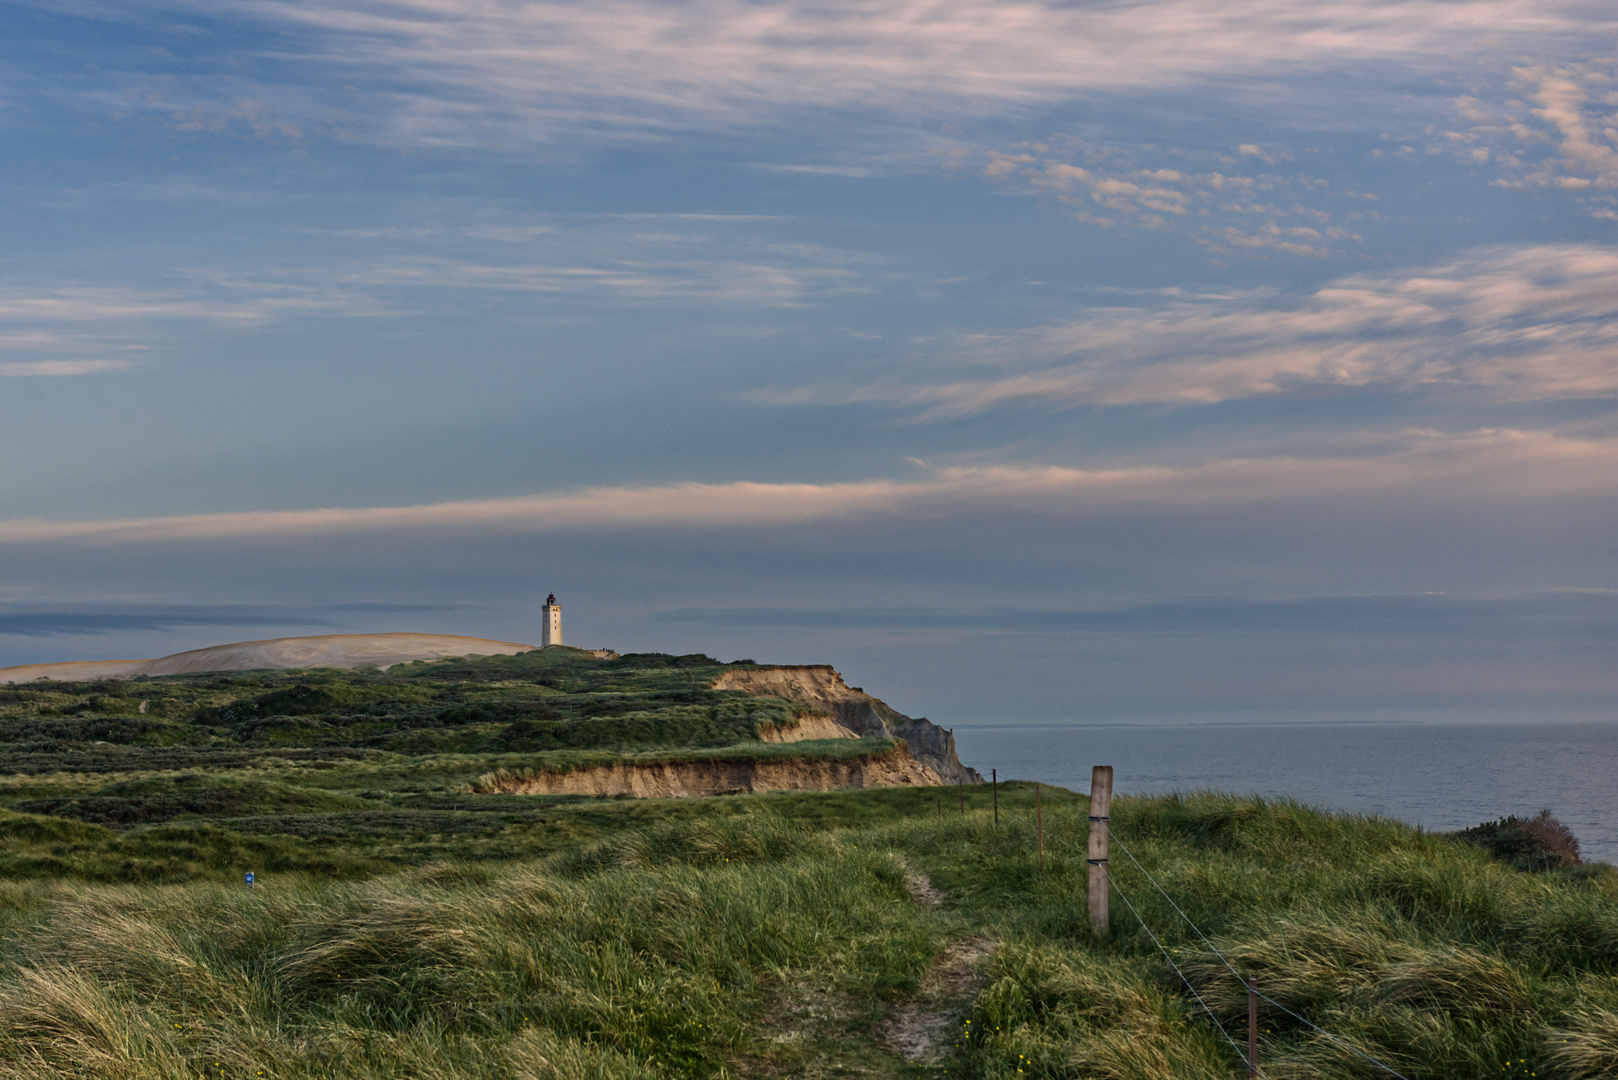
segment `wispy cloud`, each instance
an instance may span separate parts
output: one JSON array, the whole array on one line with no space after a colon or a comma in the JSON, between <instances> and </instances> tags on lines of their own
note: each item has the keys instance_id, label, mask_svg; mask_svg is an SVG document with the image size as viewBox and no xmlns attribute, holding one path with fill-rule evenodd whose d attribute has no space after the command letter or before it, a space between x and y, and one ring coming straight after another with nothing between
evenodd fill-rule
<instances>
[{"instance_id":1,"label":"wispy cloud","mask_svg":"<svg viewBox=\"0 0 1618 1080\"><path fill-rule=\"evenodd\" d=\"M1187 231L1196 241L1216 252L1279 252L1293 255L1324 256L1359 242L1361 238L1334 220L1334 214L1317 205L1327 181L1299 173L1255 172L1242 168L1253 160L1274 166L1284 155L1242 143L1230 155L1151 146L1152 163L1142 162L1142 149L1054 139L990 152L984 174L993 180L1054 196L1077 219L1104 226L1130 225L1153 229L1171 226ZM1355 206L1346 212L1350 218L1367 212Z\"/></svg>"},{"instance_id":2,"label":"wispy cloud","mask_svg":"<svg viewBox=\"0 0 1618 1080\"><path fill-rule=\"evenodd\" d=\"M1014 334L981 335L960 340L921 378L862 386L813 386L754 392L749 400L775 404L880 403L931 419L975 413L999 405L1202 403L1331 387L1375 386L1452 388L1516 401L1618 395L1618 250L1589 244L1479 250L1458 261L1395 275L1345 277L1301 299L1247 294L1176 300L1153 307L1092 310L1078 319Z\"/></svg>"},{"instance_id":3,"label":"wispy cloud","mask_svg":"<svg viewBox=\"0 0 1618 1080\"><path fill-rule=\"evenodd\" d=\"M409 289L470 290L586 296L610 302L691 299L750 304L789 305L840 293L871 291L871 256L809 244L761 244L751 252L719 251L691 235L666 234L638 236L636 252L596 252L596 259L576 262L462 258L429 254L407 254L352 263L336 269L347 286L382 290Z\"/></svg>"},{"instance_id":4,"label":"wispy cloud","mask_svg":"<svg viewBox=\"0 0 1618 1080\"><path fill-rule=\"evenodd\" d=\"M316 284L291 274L281 280L219 271L211 274L190 273L168 287L154 288L81 282L0 281L0 357L18 357L0 361L0 376L71 376L104 373L134 367L134 357L149 353L157 343L181 329L204 324L244 327L298 315L375 314L379 309L377 302L335 282Z\"/></svg>"},{"instance_id":5,"label":"wispy cloud","mask_svg":"<svg viewBox=\"0 0 1618 1080\"><path fill-rule=\"evenodd\" d=\"M11 377L56 377L86 375L126 369L135 366L131 361L108 359L81 359L4 363L0 363L0 376Z\"/></svg>"},{"instance_id":6,"label":"wispy cloud","mask_svg":"<svg viewBox=\"0 0 1618 1080\"><path fill-rule=\"evenodd\" d=\"M1558 66L1530 66L1515 69L1511 87L1520 97L1494 103L1471 95L1456 100L1456 111L1467 126L1443 133L1446 144L1476 166L1499 169L1498 185L1515 188L1561 190L1581 200L1595 217L1618 220L1618 61L1604 60Z\"/></svg>"},{"instance_id":7,"label":"wispy cloud","mask_svg":"<svg viewBox=\"0 0 1618 1080\"><path fill-rule=\"evenodd\" d=\"M0 280L0 376L82 375L119 370L201 325L244 329L311 318L377 318L451 309L470 292L529 294L617 305L675 300L763 306L792 306L840 295L871 292L891 272L878 255L792 239L778 219L763 215L643 214L588 215L550 220L438 222L431 227L343 231L344 251L321 261L248 266L230 263L173 270L157 285L139 286L82 281Z\"/></svg>"},{"instance_id":8,"label":"wispy cloud","mask_svg":"<svg viewBox=\"0 0 1618 1080\"><path fill-rule=\"evenodd\" d=\"M683 483L663 486L595 488L572 492L418 506L213 514L183 517L84 522L0 521L0 545L111 545L376 534L394 532L558 532L607 528L704 530L858 519L903 518L1004 508L1099 511L1103 508L1242 505L1380 491L1490 500L1572 493L1608 497L1618 492L1618 439L1574 437L1534 431L1481 430L1456 434L1414 430L1371 453L1354 456L1231 458L1180 465L1139 465L1097 470L1053 465L968 467L938 470L920 481L883 479L837 483Z\"/></svg>"},{"instance_id":9,"label":"wispy cloud","mask_svg":"<svg viewBox=\"0 0 1618 1080\"><path fill-rule=\"evenodd\" d=\"M567 131L662 133L683 128L775 124L806 110L849 110L906 119L979 115L1091 93L1178 88L1234 71L1279 75L1371 60L1442 65L1506 38L1521 50L1591 39L1618 27L1610 9L1588 0L1335 0L1325 3L1248 0L1214 6L1187 0L1080 6L1049 2L853 0L759 4L738 0L552 2L500 5L463 0L239 0L224 9L259 21L272 35L265 53L364 87L369 116L355 117L353 106L299 100L298 91L222 78L215 92L174 75L141 87L141 96L177 126L294 139L305 135L302 113L344 113L379 137L421 143L461 144L517 134L544 141ZM177 2L159 17L200 6Z\"/></svg>"}]
</instances>

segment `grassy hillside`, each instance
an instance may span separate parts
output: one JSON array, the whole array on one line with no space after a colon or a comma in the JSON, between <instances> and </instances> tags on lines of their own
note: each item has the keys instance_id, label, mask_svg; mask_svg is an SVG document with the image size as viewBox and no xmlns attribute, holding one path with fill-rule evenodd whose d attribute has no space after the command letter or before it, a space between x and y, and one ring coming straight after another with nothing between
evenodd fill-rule
<instances>
[{"instance_id":1,"label":"grassy hillside","mask_svg":"<svg viewBox=\"0 0 1618 1080\"><path fill-rule=\"evenodd\" d=\"M10 839L0 858L0 874L81 877L98 881L240 880L245 871L320 864L326 873L371 873L378 862L412 866L438 857L495 858L542 855L597 835L589 800L471 794L481 777L567 770L616 762L816 756L842 758L883 752L893 743L877 739L773 745L758 741L760 732L792 721L795 706L785 701L707 689L718 675L734 668L704 656L632 655L601 661L578 649L552 649L519 655L413 663L384 672L331 670L210 674L0 687L0 831Z\"/></svg>"},{"instance_id":2,"label":"grassy hillside","mask_svg":"<svg viewBox=\"0 0 1618 1080\"><path fill-rule=\"evenodd\" d=\"M984 790L970 791L965 815L935 792L897 789L595 805L589 824L597 838L540 858L439 860L417 867L268 872L257 889L209 882L162 886L31 880L0 885L5 967L0 975L0 1068L28 1076L684 1077L693 1076L1232 1077L1239 1061L1121 902L1110 938L1094 940L1084 914L1084 859L1057 841L1083 835L1083 801L1046 790L1047 868L1041 875L1030 829L1006 812L996 830ZM1618 1067L1618 875L1605 866L1534 875L1509 868L1474 846L1374 819L1321 814L1296 805L1208 796L1116 801L1117 834L1219 948L1279 1001L1411 1077L1611 1076ZM1229 1031L1244 1045L1245 993L1133 866L1119 866L1117 881ZM1365 1077L1378 1070L1266 1005L1262 1015L1261 1068L1271 1077ZM910 1065L899 1052L906 1032L932 1025L944 1032L934 1065ZM1030 788L1005 785L1003 808L1029 813Z\"/></svg>"},{"instance_id":3,"label":"grassy hillside","mask_svg":"<svg viewBox=\"0 0 1618 1080\"><path fill-rule=\"evenodd\" d=\"M1169 900L1270 997L1414 1080L1522 1076L1591 1080L1618 1075L1618 872L1604 865L1561 867L1525 855L1506 821L1465 840L1294 804L1204 794L1114 802L1113 829L1167 897L1116 847L1112 934L1094 938L1085 913L1085 799L1046 787L1044 872L1031 828L1033 788L1003 783L998 827L987 790L892 789L668 800L472 795L463 788L483 772L618 755L819 752L755 742L756 725L785 720L786 704L703 690L720 667L702 657L585 661L556 653L345 675L303 673L15 688L1 702L0 1075L39 1077L679 1078L692 1077L1232 1078L1245 1070L1207 1012L1245 1049L1246 992ZM1260 1016L1263 1075L1294 1080L1388 1075L1268 1004Z\"/></svg>"}]
</instances>

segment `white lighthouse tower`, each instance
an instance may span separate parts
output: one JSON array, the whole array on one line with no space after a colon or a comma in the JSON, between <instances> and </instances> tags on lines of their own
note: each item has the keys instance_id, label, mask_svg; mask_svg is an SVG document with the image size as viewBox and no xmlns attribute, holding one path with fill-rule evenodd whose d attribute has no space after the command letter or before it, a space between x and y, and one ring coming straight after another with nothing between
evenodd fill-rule
<instances>
[{"instance_id":1,"label":"white lighthouse tower","mask_svg":"<svg viewBox=\"0 0 1618 1080\"><path fill-rule=\"evenodd\" d=\"M553 592L548 597L546 602L542 609L544 624L542 632L542 647L563 644L560 607Z\"/></svg>"}]
</instances>

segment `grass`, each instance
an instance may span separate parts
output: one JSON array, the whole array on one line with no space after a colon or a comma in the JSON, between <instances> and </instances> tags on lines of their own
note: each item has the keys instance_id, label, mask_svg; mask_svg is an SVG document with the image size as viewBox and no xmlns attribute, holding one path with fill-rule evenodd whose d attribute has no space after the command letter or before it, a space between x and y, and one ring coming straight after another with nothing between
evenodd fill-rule
<instances>
[{"instance_id":1,"label":"grass","mask_svg":"<svg viewBox=\"0 0 1618 1080\"><path fill-rule=\"evenodd\" d=\"M517 655L411 663L383 672L318 670L153 677L80 683L36 682L0 689L0 765L7 759L76 754L81 763L90 758L141 760L140 750L187 747L191 755L358 748L406 754L527 752L564 749L633 750L719 746L755 740L760 729L791 722L794 708L784 701L708 689L717 676L732 667L703 656L633 655L605 661L573 649L552 649Z\"/></svg>"},{"instance_id":2,"label":"grass","mask_svg":"<svg viewBox=\"0 0 1618 1080\"><path fill-rule=\"evenodd\" d=\"M1084 801L1048 796L1045 874L1039 873L1025 785L1004 785L998 830L982 789L970 791L966 813L929 790L805 793L657 803L580 800L550 808L592 820L550 856L435 861L409 869L307 868L261 872L262 885L15 882L0 886L0 1070L21 1076L696 1077L815 1074L835 1058L855 1076L1232 1077L1240 1063L1124 905L1115 899L1112 933L1095 938L1085 917L1083 852ZM1114 827L1124 844L1225 955L1272 997L1411 1077L1611 1076L1618 1046L1618 874L1606 867L1528 874L1471 845L1374 818L1325 814L1294 803L1202 795L1114 801ZM883 1020L906 1006L947 944L971 936L999 944L958 1013L947 1060L934 1068L911 1067L877 1043ZM1113 852L1116 880L1232 1037L1245 1047L1246 992L1121 852ZM1261 1016L1261 1063L1272 1078L1376 1076L1361 1060L1267 1006ZM784 1021L781 1000L814 995L837 1022ZM907 887L919 870L947 897L939 909L915 903ZM77 822L78 834L39 834L39 844L122 835ZM12 815L8 839L49 819Z\"/></svg>"},{"instance_id":3,"label":"grass","mask_svg":"<svg viewBox=\"0 0 1618 1080\"><path fill-rule=\"evenodd\" d=\"M1618 870L1583 863L1550 821L1503 819L1449 838L1373 817L1324 813L1299 803L1202 793L1114 801L1112 931L1096 937L1086 916L1085 799L1046 787L1044 872L1031 830L1032 786L1002 783L997 826L988 788L879 789L659 801L475 794L480 775L614 762L855 755L883 750L883 741L762 744L758 729L791 718L789 704L705 689L724 667L704 657L593 658L558 649L521 656L407 665L381 673L255 673L0 689L0 1076L55 1078L718 1078L722 1077L1229 1078L1243 1071L1229 1038L1245 1048L1247 995L1221 954L1277 1001L1414 1080L1618 1076ZM1269 1004L1260 1012L1260 1065L1274 1080L1362 1080L1383 1073ZM894 1032L931 1018L945 1031L938 1059L915 1065L898 1053Z\"/></svg>"},{"instance_id":4,"label":"grass","mask_svg":"<svg viewBox=\"0 0 1618 1080\"><path fill-rule=\"evenodd\" d=\"M892 742L866 739L767 745L759 735L791 722L800 706L782 700L708 689L717 676L733 668L707 657L641 654L603 660L574 649L548 649L527 654L413 663L388 670L255 672L66 683L44 681L0 688L0 809L107 827L125 835L85 833L45 851L19 849L0 857L0 877L45 876L113 880L124 865L126 880L238 880L253 861L275 866L268 846L308 855L313 844L326 855L326 866L415 865L445 857L462 859L535 857L596 836L592 815L569 816L567 802L489 801L472 792L481 777L648 762L817 757L839 759L883 753ZM235 839L210 843L218 858L152 860L142 831L181 826Z\"/></svg>"}]
</instances>

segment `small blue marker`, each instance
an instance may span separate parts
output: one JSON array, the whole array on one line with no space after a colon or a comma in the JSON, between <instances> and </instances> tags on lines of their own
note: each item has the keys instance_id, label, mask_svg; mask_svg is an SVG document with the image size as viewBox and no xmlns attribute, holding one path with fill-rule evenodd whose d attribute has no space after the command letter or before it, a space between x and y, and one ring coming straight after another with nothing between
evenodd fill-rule
<instances>
[{"instance_id":1,"label":"small blue marker","mask_svg":"<svg viewBox=\"0 0 1618 1080\"><path fill-rule=\"evenodd\" d=\"M245 881L246 887L250 888L254 887L255 880L255 876L253 872L247 872L245 876Z\"/></svg>"}]
</instances>

